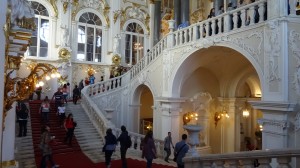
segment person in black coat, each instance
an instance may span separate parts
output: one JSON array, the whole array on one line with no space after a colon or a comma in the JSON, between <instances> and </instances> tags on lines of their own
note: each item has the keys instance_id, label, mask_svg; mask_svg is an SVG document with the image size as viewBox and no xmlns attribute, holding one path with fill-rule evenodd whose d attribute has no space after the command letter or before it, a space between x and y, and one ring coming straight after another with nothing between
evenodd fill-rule
<instances>
[{"instance_id":1,"label":"person in black coat","mask_svg":"<svg viewBox=\"0 0 300 168\"><path fill-rule=\"evenodd\" d=\"M17 109L17 114L19 126L19 135L18 135L19 137L26 136L27 132L27 124L28 114L29 112L27 106L23 103L21 103L19 107Z\"/></svg>"},{"instance_id":2,"label":"person in black coat","mask_svg":"<svg viewBox=\"0 0 300 168\"><path fill-rule=\"evenodd\" d=\"M121 126L121 130L122 132L118 138L117 141L120 141L120 147L121 145L120 149L122 164L122 168L127 168L126 154L128 147L128 133L125 126L123 126L125 125Z\"/></svg>"},{"instance_id":3,"label":"person in black coat","mask_svg":"<svg viewBox=\"0 0 300 168\"><path fill-rule=\"evenodd\" d=\"M110 129L107 129L105 139L105 144L103 148L103 149L105 153L105 163L107 168L110 168L111 167L110 162L111 164L111 157L113 153L115 150L117 144L117 140L115 136L114 134L113 136L112 129L108 128Z\"/></svg>"},{"instance_id":4,"label":"person in black coat","mask_svg":"<svg viewBox=\"0 0 300 168\"><path fill-rule=\"evenodd\" d=\"M79 99L80 95L80 91L77 85L75 85L75 88L73 90L73 103L76 104L77 104L77 100Z\"/></svg>"}]
</instances>

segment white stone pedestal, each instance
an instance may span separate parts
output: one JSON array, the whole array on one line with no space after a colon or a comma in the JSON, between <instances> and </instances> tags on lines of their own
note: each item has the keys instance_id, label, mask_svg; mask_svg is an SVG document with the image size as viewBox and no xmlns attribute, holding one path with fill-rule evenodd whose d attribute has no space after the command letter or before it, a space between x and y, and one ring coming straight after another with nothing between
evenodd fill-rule
<instances>
[{"instance_id":1,"label":"white stone pedestal","mask_svg":"<svg viewBox=\"0 0 300 168\"><path fill-rule=\"evenodd\" d=\"M202 131L202 127L197 125L184 125L183 128L187 130L188 134L188 143L191 147L186 155L186 156L190 156L195 157L199 156L199 153L197 151L196 146L200 144L199 137L199 133L201 129Z\"/></svg>"}]
</instances>

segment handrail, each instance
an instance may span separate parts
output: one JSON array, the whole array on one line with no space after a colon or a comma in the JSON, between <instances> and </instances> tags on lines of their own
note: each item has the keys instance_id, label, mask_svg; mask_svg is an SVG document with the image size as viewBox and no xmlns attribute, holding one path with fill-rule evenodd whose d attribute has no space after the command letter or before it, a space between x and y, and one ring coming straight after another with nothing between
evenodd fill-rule
<instances>
[{"instance_id":1,"label":"handrail","mask_svg":"<svg viewBox=\"0 0 300 168\"><path fill-rule=\"evenodd\" d=\"M196 156L191 157L187 156L183 160L185 163L186 167L212 167L210 166L215 165L218 167L225 167L226 163L230 167L238 167L242 166L246 167L248 166L253 167L253 161L256 160L258 164L259 163L261 167L270 167L271 163L272 163L272 159L276 159L278 165L282 167L291 167L291 161L293 157L299 157L300 155L300 149L297 149L292 148L288 149L278 149L260 150L250 151L238 152L222 154L215 154L201 155L201 157L194 157Z\"/></svg>"}]
</instances>

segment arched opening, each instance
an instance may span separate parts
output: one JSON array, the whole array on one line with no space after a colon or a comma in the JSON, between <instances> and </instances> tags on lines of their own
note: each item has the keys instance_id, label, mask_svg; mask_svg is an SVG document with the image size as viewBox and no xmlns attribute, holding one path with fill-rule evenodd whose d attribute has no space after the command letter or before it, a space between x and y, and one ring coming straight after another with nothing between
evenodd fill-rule
<instances>
[{"instance_id":1,"label":"arched opening","mask_svg":"<svg viewBox=\"0 0 300 168\"><path fill-rule=\"evenodd\" d=\"M148 86L144 85L141 85L137 87L137 88L134 95L134 104L138 104L137 108L140 110L138 110L139 122L138 129L140 134L146 134L148 130L153 130L153 111L152 107L154 103L153 95L151 91Z\"/></svg>"},{"instance_id":2,"label":"arched opening","mask_svg":"<svg viewBox=\"0 0 300 168\"><path fill-rule=\"evenodd\" d=\"M209 147L208 153L226 153L247 150L247 143L249 138L252 146L253 144L253 149L260 149L261 136L259 138L260 128L256 120L262 118L262 114L259 110L254 110L248 102L251 101L260 101L262 95L261 86L258 73L249 60L242 54L230 48L218 46L214 46L206 49L202 49L195 52L188 57L184 61L180 66L175 76L174 81L176 81L177 88L179 97L185 97L189 99L182 105L183 109L182 117L186 116L187 113L194 112L199 116L195 122L191 120L189 124L196 124L200 125L205 129L199 134L200 142L200 147ZM246 109L248 110L249 116L246 116ZM210 95L207 97L202 95Z\"/></svg>"}]
</instances>

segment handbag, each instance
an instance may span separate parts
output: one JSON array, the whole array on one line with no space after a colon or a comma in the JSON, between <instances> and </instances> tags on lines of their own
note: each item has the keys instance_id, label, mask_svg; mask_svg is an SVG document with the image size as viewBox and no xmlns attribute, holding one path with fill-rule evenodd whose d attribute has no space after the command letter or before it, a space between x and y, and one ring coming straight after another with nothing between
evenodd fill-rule
<instances>
[{"instance_id":1,"label":"handbag","mask_svg":"<svg viewBox=\"0 0 300 168\"><path fill-rule=\"evenodd\" d=\"M177 157L179 152L180 154L180 152L186 144L184 144L179 150L179 151L175 153L174 151L174 156L173 161L176 162L177 162Z\"/></svg>"}]
</instances>

